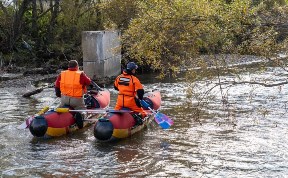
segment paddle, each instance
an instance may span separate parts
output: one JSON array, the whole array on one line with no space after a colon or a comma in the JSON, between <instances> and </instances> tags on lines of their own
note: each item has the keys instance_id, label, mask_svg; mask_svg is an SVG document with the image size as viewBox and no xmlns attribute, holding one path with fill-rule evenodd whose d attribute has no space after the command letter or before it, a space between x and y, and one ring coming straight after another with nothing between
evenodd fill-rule
<instances>
[{"instance_id":1,"label":"paddle","mask_svg":"<svg viewBox=\"0 0 288 178\"><path fill-rule=\"evenodd\" d=\"M54 84L51 84L49 85L35 89L33 90L23 94L22 96L25 97L29 97L33 95L37 94L41 92L45 89L47 88L51 88L54 87Z\"/></svg>"},{"instance_id":2,"label":"paddle","mask_svg":"<svg viewBox=\"0 0 288 178\"><path fill-rule=\"evenodd\" d=\"M17 127L19 129L23 129L28 128L31 123L34 117L35 118L37 116L41 115L48 111L51 106L59 100L59 98L57 98L48 106L46 106L42 109L36 114L32 116L30 116L27 118L25 120L22 124Z\"/></svg>"},{"instance_id":3,"label":"paddle","mask_svg":"<svg viewBox=\"0 0 288 178\"><path fill-rule=\"evenodd\" d=\"M76 110L72 110L68 108L56 108L56 110L55 111L60 113L71 112L80 112L95 113L130 113L134 111L126 110L122 110L106 109L90 109Z\"/></svg>"},{"instance_id":4,"label":"paddle","mask_svg":"<svg viewBox=\"0 0 288 178\"><path fill-rule=\"evenodd\" d=\"M172 125L174 124L173 120L172 120L167 116L166 115L161 113L157 111L157 113L154 109L153 110L150 106L145 100L140 100L141 105L144 107L149 109L154 115L155 120L158 125L163 129L167 129Z\"/></svg>"},{"instance_id":5,"label":"paddle","mask_svg":"<svg viewBox=\"0 0 288 178\"><path fill-rule=\"evenodd\" d=\"M95 84L97 83L91 80L91 84L97 89L95 90L102 91L105 89L102 89L99 85Z\"/></svg>"}]
</instances>

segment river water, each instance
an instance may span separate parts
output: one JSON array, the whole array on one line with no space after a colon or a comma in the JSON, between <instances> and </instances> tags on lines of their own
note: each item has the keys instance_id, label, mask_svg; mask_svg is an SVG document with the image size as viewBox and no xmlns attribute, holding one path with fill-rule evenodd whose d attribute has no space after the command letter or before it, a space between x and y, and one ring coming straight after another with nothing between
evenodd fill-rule
<instances>
[{"instance_id":1,"label":"river water","mask_svg":"<svg viewBox=\"0 0 288 178\"><path fill-rule=\"evenodd\" d=\"M288 90L287 86L265 88L260 86L250 85L236 85L231 88L222 91L230 103L223 105L221 101L222 96L218 86L212 92L216 94L215 98L208 100L207 105L202 107L202 115L197 120L193 114L195 107L190 107L189 102L195 103L194 99L186 99L186 89L191 86L181 75L173 79L158 80L152 75L142 75L141 78L146 90L159 89L162 96L161 112L169 116L175 123L169 130L163 130L155 123L146 129L130 138L114 143L100 143L95 140L92 128L59 138L51 139L34 139L28 130L20 130L15 128L22 123L27 116L35 114L46 105L55 100L54 91L51 87L28 99L21 96L29 88L28 84L21 87L0 87L0 171L1 177L146 177L256 177L288 177L288 172L287 134L288 124L286 111ZM242 77L246 80L262 80L274 82L285 79L287 74L277 68L271 68L260 74L243 73ZM203 90L208 89L210 84L205 80L197 82L197 86ZM105 87L111 91L111 108L115 103L116 93L110 85ZM232 76L223 76L223 80L238 80Z\"/></svg>"}]
</instances>

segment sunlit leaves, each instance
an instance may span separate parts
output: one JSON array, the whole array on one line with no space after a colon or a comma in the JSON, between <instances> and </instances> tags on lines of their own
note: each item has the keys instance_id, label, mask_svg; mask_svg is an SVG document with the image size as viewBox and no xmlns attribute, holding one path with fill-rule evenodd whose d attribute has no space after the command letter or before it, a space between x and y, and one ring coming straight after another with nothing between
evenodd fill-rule
<instances>
[{"instance_id":1,"label":"sunlit leaves","mask_svg":"<svg viewBox=\"0 0 288 178\"><path fill-rule=\"evenodd\" d=\"M187 67L189 70L187 77L188 84L187 95L194 111L195 107L200 110L213 99L213 94L217 95L221 94L223 105L229 105L229 89L232 85L233 81L227 81L221 76L226 75L234 76L235 80L242 80L241 76L244 66L234 67L230 67L239 61L239 55L252 55L268 57L274 56L283 50L287 47L287 42L284 38L285 36L279 37L279 28L277 24L287 22L287 10L286 2L282 0L266 0L262 1L252 0L157 0L134 0L137 7L137 16L130 20L126 28L123 29L123 33L122 43L125 50L124 57L129 60L136 60L141 64L149 65L154 69L160 70L159 76L163 77L174 72ZM196 84L200 81L207 84L207 90L203 92L203 87ZM256 64L259 72L267 69L266 66ZM212 93L217 88L218 93ZM216 83L209 83L212 81Z\"/></svg>"},{"instance_id":2,"label":"sunlit leaves","mask_svg":"<svg viewBox=\"0 0 288 178\"><path fill-rule=\"evenodd\" d=\"M176 0L172 1L166 0L149 0L145 1L137 1L139 11L138 17L133 19L123 34L123 45L127 51L129 57L143 64L151 65L155 69L176 71L179 66L189 63L191 59L197 57L200 53L211 54L232 53L261 55L266 54L262 49L266 49L271 45L270 50L277 48L275 39L277 35L273 29L266 28L262 28L261 19L258 15L261 9L260 6L254 6L250 0L236 0L228 2L220 0L186 0L188 1Z\"/></svg>"},{"instance_id":3,"label":"sunlit leaves","mask_svg":"<svg viewBox=\"0 0 288 178\"><path fill-rule=\"evenodd\" d=\"M164 1L159 0L157 1L148 1L141 3L141 10L142 14L138 18L133 20L124 34L124 45L129 51L130 57L134 58L139 61L144 61L145 64L151 65L156 69L165 69L176 70L177 66L187 59L191 57L195 56L199 53L199 49L205 44L203 38L209 35L210 29L215 30L212 25L210 25L208 17L213 13L213 8L209 6L209 1Z\"/></svg>"},{"instance_id":4,"label":"sunlit leaves","mask_svg":"<svg viewBox=\"0 0 288 178\"><path fill-rule=\"evenodd\" d=\"M137 16L138 14L139 9L138 0L112 0L110 1L102 1L104 2L100 4L101 11L105 18L105 27L109 29L113 28L115 29L122 30L127 28L131 20Z\"/></svg>"}]
</instances>

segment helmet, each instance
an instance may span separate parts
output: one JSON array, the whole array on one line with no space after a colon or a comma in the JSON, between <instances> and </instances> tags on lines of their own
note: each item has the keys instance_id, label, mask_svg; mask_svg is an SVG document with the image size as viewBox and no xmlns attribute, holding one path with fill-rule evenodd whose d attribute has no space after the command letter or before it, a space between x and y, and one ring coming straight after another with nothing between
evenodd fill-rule
<instances>
[{"instance_id":1,"label":"helmet","mask_svg":"<svg viewBox=\"0 0 288 178\"><path fill-rule=\"evenodd\" d=\"M139 67L135 64L137 63L131 62L130 61L127 65L126 69L132 71L133 69L137 69Z\"/></svg>"}]
</instances>

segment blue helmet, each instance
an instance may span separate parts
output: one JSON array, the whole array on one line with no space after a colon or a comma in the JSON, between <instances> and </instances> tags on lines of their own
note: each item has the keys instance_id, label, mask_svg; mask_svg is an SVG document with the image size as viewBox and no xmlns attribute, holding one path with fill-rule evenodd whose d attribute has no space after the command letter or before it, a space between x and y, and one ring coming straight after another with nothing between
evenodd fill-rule
<instances>
[{"instance_id":1,"label":"blue helmet","mask_svg":"<svg viewBox=\"0 0 288 178\"><path fill-rule=\"evenodd\" d=\"M131 62L130 61L127 65L126 69L132 71L133 69L137 69L139 67L135 64L137 63Z\"/></svg>"}]
</instances>

